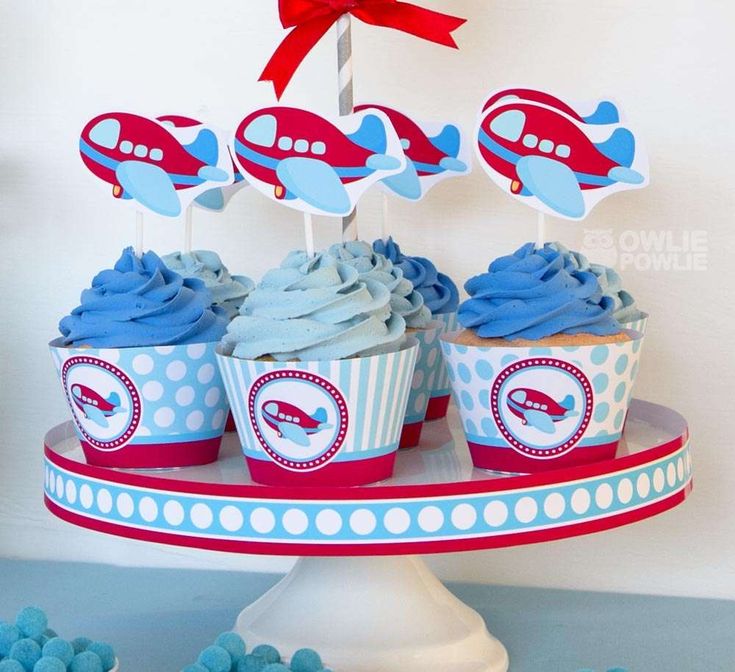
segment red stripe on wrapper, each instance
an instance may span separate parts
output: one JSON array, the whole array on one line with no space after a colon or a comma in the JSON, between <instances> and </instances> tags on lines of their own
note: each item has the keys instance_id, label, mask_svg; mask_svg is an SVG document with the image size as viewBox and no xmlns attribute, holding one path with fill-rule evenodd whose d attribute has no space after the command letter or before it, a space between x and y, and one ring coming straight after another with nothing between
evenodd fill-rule
<instances>
[{"instance_id":1,"label":"red stripe on wrapper","mask_svg":"<svg viewBox=\"0 0 735 672\"><path fill-rule=\"evenodd\" d=\"M451 395L444 396L431 398L428 404L425 421L432 421L441 419L447 416Z\"/></svg>"},{"instance_id":2,"label":"red stripe on wrapper","mask_svg":"<svg viewBox=\"0 0 735 672\"><path fill-rule=\"evenodd\" d=\"M129 444L118 450L112 451L102 451L81 439L81 443L87 463L91 465L110 468L137 469L149 469L174 468L205 465L216 461L218 457L222 436L198 441L184 442L137 444Z\"/></svg>"},{"instance_id":3,"label":"red stripe on wrapper","mask_svg":"<svg viewBox=\"0 0 735 672\"><path fill-rule=\"evenodd\" d=\"M404 449L413 448L419 446L420 440L424 422L418 422L404 425L402 431L399 443L399 448Z\"/></svg>"},{"instance_id":4,"label":"red stripe on wrapper","mask_svg":"<svg viewBox=\"0 0 735 672\"><path fill-rule=\"evenodd\" d=\"M548 459L535 459L524 455L509 447L496 447L479 444L467 441L474 466L478 468L492 471L525 474L529 474L575 467L613 459L617 453L618 441L597 446L587 446L575 449L560 456Z\"/></svg>"},{"instance_id":5,"label":"red stripe on wrapper","mask_svg":"<svg viewBox=\"0 0 735 672\"><path fill-rule=\"evenodd\" d=\"M396 456L396 451L383 456L361 460L354 460L338 462L334 461L314 471L309 472L299 471L290 471L269 460L260 460L246 457L246 461L252 480L263 485L282 486L317 487L333 486L338 487L348 487L371 484L390 478L393 474Z\"/></svg>"}]
</instances>

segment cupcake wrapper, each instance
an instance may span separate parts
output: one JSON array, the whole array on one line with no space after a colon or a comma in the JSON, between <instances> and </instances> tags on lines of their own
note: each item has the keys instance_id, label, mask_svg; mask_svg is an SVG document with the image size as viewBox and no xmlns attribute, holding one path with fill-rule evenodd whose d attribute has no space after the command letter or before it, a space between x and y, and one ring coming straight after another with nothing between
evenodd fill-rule
<instances>
[{"instance_id":1,"label":"cupcake wrapper","mask_svg":"<svg viewBox=\"0 0 735 672\"><path fill-rule=\"evenodd\" d=\"M431 391L440 370L444 366L439 337L442 332L442 325L438 322L432 322L426 329L417 331L412 333L419 343L419 348L417 360L410 391L404 424L400 439L400 448L410 448L418 446L429 402Z\"/></svg>"},{"instance_id":2,"label":"cupcake wrapper","mask_svg":"<svg viewBox=\"0 0 735 672\"><path fill-rule=\"evenodd\" d=\"M217 358L222 374L245 457L254 481L274 485L361 485L388 478L392 473L418 350L416 338L409 338L399 351L369 357L330 361L300 362L279 362L244 360L218 353Z\"/></svg>"},{"instance_id":3,"label":"cupcake wrapper","mask_svg":"<svg viewBox=\"0 0 735 672\"><path fill-rule=\"evenodd\" d=\"M630 331L633 340L622 343L563 347L470 347L455 344L445 338L442 344L468 444L476 467L502 472L531 473L588 463L614 457L620 439L636 376L642 343L642 334Z\"/></svg>"},{"instance_id":4,"label":"cupcake wrapper","mask_svg":"<svg viewBox=\"0 0 735 672\"><path fill-rule=\"evenodd\" d=\"M437 370L431 389L429 402L426 413L425 421L431 421L440 419L446 417L451 397L451 386L447 369L442 356L441 361ZM453 312L441 314L433 316L435 320L440 322L441 326L441 334L449 333L457 330L458 326L457 312Z\"/></svg>"},{"instance_id":5,"label":"cupcake wrapper","mask_svg":"<svg viewBox=\"0 0 735 672\"><path fill-rule=\"evenodd\" d=\"M106 349L64 347L58 338L49 346L88 464L118 468L170 468L205 464L216 460L228 411L228 404L215 357L216 343L153 347Z\"/></svg>"}]
</instances>

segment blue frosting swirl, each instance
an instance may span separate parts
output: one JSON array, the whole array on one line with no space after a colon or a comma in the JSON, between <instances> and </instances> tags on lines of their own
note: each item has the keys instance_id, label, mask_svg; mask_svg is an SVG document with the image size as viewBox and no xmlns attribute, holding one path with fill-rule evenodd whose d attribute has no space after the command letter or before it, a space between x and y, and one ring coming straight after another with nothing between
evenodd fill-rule
<instances>
[{"instance_id":1,"label":"blue frosting swirl","mask_svg":"<svg viewBox=\"0 0 735 672\"><path fill-rule=\"evenodd\" d=\"M539 340L556 334L575 334L612 335L621 332L619 323L613 318L614 302L610 296L603 296L598 279L593 273L579 270L571 257L548 244L538 251L532 243L528 243L511 255L500 258L491 263L488 272L470 279L464 287L471 297L459 307L458 318L461 325L472 330L482 338L494 338Z\"/></svg>"},{"instance_id":2,"label":"blue frosting swirl","mask_svg":"<svg viewBox=\"0 0 735 672\"><path fill-rule=\"evenodd\" d=\"M227 322L225 311L212 305L211 295L202 281L193 278L185 279L167 267L155 253L149 251L139 258L129 246L123 252L113 269L104 270L94 277L91 288L82 292L80 305L59 323L64 345L115 348L186 344L217 341L224 335Z\"/></svg>"},{"instance_id":3,"label":"blue frosting swirl","mask_svg":"<svg viewBox=\"0 0 735 672\"><path fill-rule=\"evenodd\" d=\"M404 277L411 282L424 299L424 303L434 316L454 312L458 309L459 301L459 292L455 283L446 275L438 272L434 264L427 258L416 256L409 256L402 253L399 245L390 237L387 242L382 240L377 240L372 244L375 252L384 256L403 272Z\"/></svg>"}]
</instances>

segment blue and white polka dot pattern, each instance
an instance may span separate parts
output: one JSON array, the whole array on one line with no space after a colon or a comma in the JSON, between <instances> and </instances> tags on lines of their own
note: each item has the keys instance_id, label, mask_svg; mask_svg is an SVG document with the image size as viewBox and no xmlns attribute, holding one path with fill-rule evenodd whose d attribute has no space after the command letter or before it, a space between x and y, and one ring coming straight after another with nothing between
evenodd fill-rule
<instances>
[{"instance_id":1,"label":"blue and white polka dot pattern","mask_svg":"<svg viewBox=\"0 0 735 672\"><path fill-rule=\"evenodd\" d=\"M411 385L404 424L410 424L419 423L424 421L431 393L437 377L441 370L442 361L441 345L440 341L441 327L438 323L430 325L427 329L412 332L419 342L419 349L417 361Z\"/></svg>"},{"instance_id":2,"label":"blue and white polka dot pattern","mask_svg":"<svg viewBox=\"0 0 735 672\"><path fill-rule=\"evenodd\" d=\"M60 376L65 362L71 358L81 356L95 358L111 364L128 376L137 391L142 410L139 424L128 444L137 444L200 441L222 435L229 408L221 377L217 367L215 354L216 342L188 345L135 348L108 349L51 347L52 358Z\"/></svg>"},{"instance_id":3,"label":"blue and white polka dot pattern","mask_svg":"<svg viewBox=\"0 0 735 672\"><path fill-rule=\"evenodd\" d=\"M692 475L689 443L671 454L654 462L615 473L560 484L458 496L324 501L319 500L259 499L166 492L108 482L72 473L45 459L45 494L48 499L61 508L84 517L153 532L251 542L341 544L420 542L478 538L576 525L584 521L618 515L664 500L689 487Z\"/></svg>"},{"instance_id":4,"label":"blue and white polka dot pattern","mask_svg":"<svg viewBox=\"0 0 735 672\"><path fill-rule=\"evenodd\" d=\"M441 360L431 388L430 398L441 397L445 397L451 395L451 385L447 369L441 351L438 354ZM438 321L441 325L440 336L446 333L450 333L458 329L458 321L456 312L435 315L434 320Z\"/></svg>"},{"instance_id":5,"label":"blue and white polka dot pattern","mask_svg":"<svg viewBox=\"0 0 735 672\"><path fill-rule=\"evenodd\" d=\"M642 338L625 342L593 346L489 348L470 347L443 341L442 345L450 380L453 386L465 433L469 442L487 446L510 447L493 416L491 392L498 377L513 363L534 360L540 365L548 359L558 360L580 369L590 382L593 395L593 406L589 424L576 445L581 446L611 443L620 439L627 409L630 404L641 352Z\"/></svg>"}]
</instances>

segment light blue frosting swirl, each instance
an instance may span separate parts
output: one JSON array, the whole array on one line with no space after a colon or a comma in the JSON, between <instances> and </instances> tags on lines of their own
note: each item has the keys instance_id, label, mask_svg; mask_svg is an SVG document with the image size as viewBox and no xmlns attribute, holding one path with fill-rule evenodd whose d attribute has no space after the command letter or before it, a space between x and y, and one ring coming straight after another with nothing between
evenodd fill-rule
<instances>
[{"instance_id":1,"label":"light blue frosting swirl","mask_svg":"<svg viewBox=\"0 0 735 672\"><path fill-rule=\"evenodd\" d=\"M557 334L575 334L612 335L620 332L620 326L612 315L614 303L611 297L603 295L597 278L593 273L579 270L571 258L548 244L538 251L532 243L528 243L511 255L500 258L491 263L488 272L470 279L464 286L471 298L461 304L458 313L459 322L482 338L528 339L537 340Z\"/></svg>"},{"instance_id":2,"label":"light blue frosting swirl","mask_svg":"<svg viewBox=\"0 0 735 672\"><path fill-rule=\"evenodd\" d=\"M431 312L424 302L422 295L414 289L413 283L404 277L403 271L383 255L374 252L369 243L362 241L352 241L340 244L336 244L329 248L329 254L356 269L361 280L374 280L384 285L391 293L390 303L392 311L402 316L408 328L423 329L427 327L431 321Z\"/></svg>"},{"instance_id":3,"label":"light blue frosting swirl","mask_svg":"<svg viewBox=\"0 0 735 672\"><path fill-rule=\"evenodd\" d=\"M105 270L94 277L91 288L82 292L80 305L59 323L64 345L110 348L174 345L218 341L224 333L227 321L225 311L213 306L210 293L199 279L183 279L178 273L169 269L155 253L149 251L139 258L129 246L123 252L113 269Z\"/></svg>"},{"instance_id":4,"label":"light blue frosting swirl","mask_svg":"<svg viewBox=\"0 0 735 672\"><path fill-rule=\"evenodd\" d=\"M244 359L255 359L268 355L279 361L336 360L397 349L403 342L406 327L405 320L391 309L391 294L384 284L370 277L362 279L356 269L325 252L310 259L305 252L292 252L278 269L268 272L243 303L239 316L230 323L223 341L223 352Z\"/></svg>"},{"instance_id":5,"label":"light blue frosting swirl","mask_svg":"<svg viewBox=\"0 0 735 672\"><path fill-rule=\"evenodd\" d=\"M219 306L225 310L229 320L233 319L238 313L241 306L245 299L255 286L252 280L244 276L235 276L231 275L219 256L215 251L199 250L188 253L175 252L162 257L163 262L171 269L175 271L185 278L196 278L203 281L212 296L213 305Z\"/></svg>"},{"instance_id":6,"label":"light blue frosting swirl","mask_svg":"<svg viewBox=\"0 0 735 672\"><path fill-rule=\"evenodd\" d=\"M623 289L621 277L613 268L599 264L590 263L586 256L579 252L569 250L562 244L558 242L550 244L551 246L570 258L578 270L591 272L597 277L600 284L603 296L609 296L614 302L613 315L617 321L623 324L639 320L643 317L643 313L638 309L635 299L629 292Z\"/></svg>"},{"instance_id":7,"label":"light blue frosting swirl","mask_svg":"<svg viewBox=\"0 0 735 672\"><path fill-rule=\"evenodd\" d=\"M437 315L455 312L459 304L459 292L455 283L446 275L438 272L434 264L427 258L416 256L409 256L402 253L399 245L390 237L387 242L379 239L373 243L373 248L376 253L384 256L403 272L404 277L410 281L421 295L427 308L431 311L432 315Z\"/></svg>"}]
</instances>

